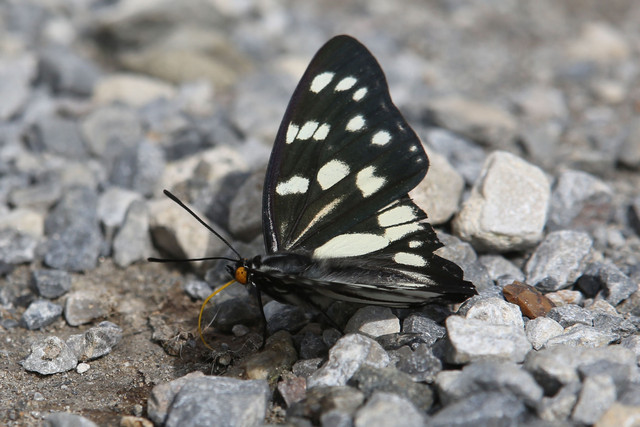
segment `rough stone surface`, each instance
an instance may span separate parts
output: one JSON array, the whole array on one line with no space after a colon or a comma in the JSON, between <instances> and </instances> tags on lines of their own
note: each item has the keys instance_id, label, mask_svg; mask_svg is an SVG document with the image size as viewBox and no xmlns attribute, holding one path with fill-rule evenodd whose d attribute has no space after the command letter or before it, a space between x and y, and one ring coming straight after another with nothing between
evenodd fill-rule
<instances>
[{"instance_id":1,"label":"rough stone surface","mask_svg":"<svg viewBox=\"0 0 640 427\"><path fill-rule=\"evenodd\" d=\"M379 344L370 338L357 334L348 334L339 340L330 351L328 361L317 371L307 379L308 388L323 386L331 386L344 385L362 365L369 365L373 367L382 368L386 367L390 361L389 356Z\"/></svg>"},{"instance_id":2,"label":"rough stone surface","mask_svg":"<svg viewBox=\"0 0 640 427\"><path fill-rule=\"evenodd\" d=\"M63 295L71 289L71 277L66 271L52 270L37 270L32 272L32 282L40 295L45 298L54 299Z\"/></svg>"},{"instance_id":3,"label":"rough stone surface","mask_svg":"<svg viewBox=\"0 0 640 427\"><path fill-rule=\"evenodd\" d=\"M232 427L238 425L257 426L262 423L266 414L267 403L270 392L266 381L254 380L245 381L231 378L205 376L187 380L177 392L171 403L165 424L167 426L196 426L209 424L212 420L216 420L216 425Z\"/></svg>"},{"instance_id":4,"label":"rough stone surface","mask_svg":"<svg viewBox=\"0 0 640 427\"><path fill-rule=\"evenodd\" d=\"M448 406L436 413L429 421L430 426L444 427L457 426L467 426L475 424L484 425L518 425L520 417L526 412L524 404L514 396L507 393L492 392L475 394Z\"/></svg>"},{"instance_id":5,"label":"rough stone surface","mask_svg":"<svg viewBox=\"0 0 640 427\"><path fill-rule=\"evenodd\" d=\"M525 266L525 273L527 277L527 282L544 291L555 291L570 286L580 277L586 266L586 262L592 246L592 239L585 232L569 231L556 231L547 235L537 248Z\"/></svg>"},{"instance_id":6,"label":"rough stone surface","mask_svg":"<svg viewBox=\"0 0 640 427\"><path fill-rule=\"evenodd\" d=\"M75 356L69 347L59 337L51 336L34 343L31 347L31 354L21 363L24 369L44 375L49 375L68 371L75 368L78 362Z\"/></svg>"},{"instance_id":7,"label":"rough stone surface","mask_svg":"<svg viewBox=\"0 0 640 427\"><path fill-rule=\"evenodd\" d=\"M480 249L502 252L525 249L534 246L542 239L546 218L547 207L550 197L550 188L548 180L542 170L509 153L503 152L496 152L488 157L480 177L474 185L470 198L463 204L462 209L453 222L455 233Z\"/></svg>"},{"instance_id":8,"label":"rough stone surface","mask_svg":"<svg viewBox=\"0 0 640 427\"><path fill-rule=\"evenodd\" d=\"M609 377L605 375L595 375L584 378L582 388L578 400L572 414L572 419L578 423L587 424L593 424L601 418L602 416L616 400L616 389L613 380Z\"/></svg>"},{"instance_id":9,"label":"rough stone surface","mask_svg":"<svg viewBox=\"0 0 640 427\"><path fill-rule=\"evenodd\" d=\"M359 333L373 337L377 337L388 334L400 332L400 320L392 313L391 309L385 307L371 306L360 308L350 319L345 327L345 333Z\"/></svg>"},{"instance_id":10,"label":"rough stone surface","mask_svg":"<svg viewBox=\"0 0 640 427\"><path fill-rule=\"evenodd\" d=\"M416 408L411 401L396 394L381 391L377 391L356 414L354 421L354 426L359 427L372 426L381 427L396 424L401 418L403 426L417 427L425 425L425 417L424 413Z\"/></svg>"},{"instance_id":11,"label":"rough stone surface","mask_svg":"<svg viewBox=\"0 0 640 427\"><path fill-rule=\"evenodd\" d=\"M113 243L113 258L117 265L121 267L125 267L136 261L146 260L152 253L152 243L149 234L149 224L148 211L145 203L141 201L133 201L130 205L126 215L124 223L115 236Z\"/></svg>"},{"instance_id":12,"label":"rough stone surface","mask_svg":"<svg viewBox=\"0 0 640 427\"><path fill-rule=\"evenodd\" d=\"M442 224L448 221L458 211L461 197L464 187L464 179L451 165L444 156L437 153L432 150L426 149L429 157L430 163L429 171L426 178L414 189L410 192L410 196L416 204L428 213L429 221L432 225Z\"/></svg>"},{"instance_id":13,"label":"rough stone surface","mask_svg":"<svg viewBox=\"0 0 640 427\"><path fill-rule=\"evenodd\" d=\"M491 360L485 360L472 363L464 367L462 371L442 371L437 375L435 384L441 401L446 405L463 399L474 394L498 391L513 395L531 405L539 401L543 395L543 391L530 374L515 364Z\"/></svg>"},{"instance_id":14,"label":"rough stone surface","mask_svg":"<svg viewBox=\"0 0 640 427\"><path fill-rule=\"evenodd\" d=\"M30 304L28 308L23 312L22 320L27 328L31 330L39 329L51 324L61 316L62 312L62 306L46 300L36 300Z\"/></svg>"},{"instance_id":15,"label":"rough stone surface","mask_svg":"<svg viewBox=\"0 0 640 427\"><path fill-rule=\"evenodd\" d=\"M566 229L589 229L608 220L611 210L612 190L607 184L595 177L585 172L569 170L562 173L559 177L552 194L547 227L551 231Z\"/></svg>"},{"instance_id":16,"label":"rough stone surface","mask_svg":"<svg viewBox=\"0 0 640 427\"><path fill-rule=\"evenodd\" d=\"M468 319L458 316L451 316L446 320L447 334L451 348L448 358L451 363L463 364L478 360L490 358L503 359L518 362L523 361L531 346L524 333L524 329L520 326L499 324L493 324L485 321L474 319Z\"/></svg>"},{"instance_id":17,"label":"rough stone surface","mask_svg":"<svg viewBox=\"0 0 640 427\"><path fill-rule=\"evenodd\" d=\"M556 321L550 318L544 317L539 317L528 322L525 327L526 334L534 349L537 350L542 349L549 339L550 339L563 334L564 328Z\"/></svg>"}]
</instances>

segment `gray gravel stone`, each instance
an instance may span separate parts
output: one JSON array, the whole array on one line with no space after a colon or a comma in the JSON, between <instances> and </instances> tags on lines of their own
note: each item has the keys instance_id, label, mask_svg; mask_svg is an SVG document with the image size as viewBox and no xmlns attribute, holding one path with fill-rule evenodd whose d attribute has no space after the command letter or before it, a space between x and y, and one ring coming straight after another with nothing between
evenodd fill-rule
<instances>
[{"instance_id":1,"label":"gray gravel stone","mask_svg":"<svg viewBox=\"0 0 640 427\"><path fill-rule=\"evenodd\" d=\"M413 351L409 346L404 346L396 350L389 351L389 354L395 367L401 371L409 375L415 382L420 382L433 383L438 372L442 371L443 367L442 361L435 356L431 347L425 344L418 344Z\"/></svg>"},{"instance_id":2,"label":"gray gravel stone","mask_svg":"<svg viewBox=\"0 0 640 427\"><path fill-rule=\"evenodd\" d=\"M458 311L458 315L462 315L469 319L474 319L497 325L511 325L520 328L524 328L524 323L521 310L517 305L507 302L502 299L495 297L490 297L474 296L463 304Z\"/></svg>"},{"instance_id":3,"label":"gray gravel stone","mask_svg":"<svg viewBox=\"0 0 640 427\"><path fill-rule=\"evenodd\" d=\"M113 258L117 265L121 267L125 267L137 261L145 260L152 254L153 246L150 238L149 229L149 219L148 210L144 201L136 200L131 203L127 212L124 223L115 236L113 243Z\"/></svg>"},{"instance_id":4,"label":"gray gravel stone","mask_svg":"<svg viewBox=\"0 0 640 427\"><path fill-rule=\"evenodd\" d=\"M536 408L538 416L543 420L553 422L564 421L569 417L578 399L578 394L581 389L581 382L575 381L563 386L560 390L552 396L543 398Z\"/></svg>"},{"instance_id":5,"label":"gray gravel stone","mask_svg":"<svg viewBox=\"0 0 640 427\"><path fill-rule=\"evenodd\" d=\"M238 238L244 241L250 241L262 233L262 210L254 208L262 205L262 190L264 182L265 171L261 169L257 172L252 174L237 191L229 207L229 231Z\"/></svg>"},{"instance_id":6,"label":"gray gravel stone","mask_svg":"<svg viewBox=\"0 0 640 427\"><path fill-rule=\"evenodd\" d=\"M152 196L158 190L157 186L162 176L165 163L165 157L163 151L156 145L148 141L144 140L134 147L125 149L115 158L114 163L110 172L109 180L111 184L133 190L147 197Z\"/></svg>"},{"instance_id":7,"label":"gray gravel stone","mask_svg":"<svg viewBox=\"0 0 640 427\"><path fill-rule=\"evenodd\" d=\"M542 349L548 340L564 333L564 328L556 321L547 317L540 317L530 320L525 327L525 331L528 339L531 343L534 349L537 350Z\"/></svg>"},{"instance_id":8,"label":"gray gravel stone","mask_svg":"<svg viewBox=\"0 0 640 427\"><path fill-rule=\"evenodd\" d=\"M464 203L460 212L453 222L455 233L478 249L502 252L526 249L533 246L542 239L546 218L547 207L550 199L550 185L543 171L512 154L498 151L493 153L487 158L480 177L474 185L469 199Z\"/></svg>"},{"instance_id":9,"label":"gray gravel stone","mask_svg":"<svg viewBox=\"0 0 640 427\"><path fill-rule=\"evenodd\" d=\"M499 361L485 360L475 362L466 366L460 371L442 371L437 375L435 384L441 401L445 406L474 394L490 392L501 392L512 395L532 406L543 398L543 390L529 373L516 364Z\"/></svg>"},{"instance_id":10,"label":"gray gravel stone","mask_svg":"<svg viewBox=\"0 0 640 427\"><path fill-rule=\"evenodd\" d=\"M496 392L475 394L457 402L447 406L435 414L429 421L428 425L431 427L464 427L472 425L501 426L512 426L519 425L521 419L524 415L526 410L524 404L517 398L511 394Z\"/></svg>"},{"instance_id":11,"label":"gray gravel stone","mask_svg":"<svg viewBox=\"0 0 640 427\"><path fill-rule=\"evenodd\" d=\"M61 200L45 219L45 232L48 238L44 260L48 266L62 270L79 271L89 270L95 267L103 243L101 232L99 228L96 210L97 206L97 197L93 191L85 187L75 187L68 190L63 196Z\"/></svg>"},{"instance_id":12,"label":"gray gravel stone","mask_svg":"<svg viewBox=\"0 0 640 427\"><path fill-rule=\"evenodd\" d=\"M501 325L475 319L468 319L458 316L451 316L446 320L447 334L451 348L447 356L450 363L463 364L477 360L490 358L503 359L519 362L523 361L531 346L525 335L523 328L513 325Z\"/></svg>"},{"instance_id":13,"label":"gray gravel stone","mask_svg":"<svg viewBox=\"0 0 640 427\"><path fill-rule=\"evenodd\" d=\"M390 308L378 306L366 306L361 308L350 318L345 327L344 333L360 333L375 338L384 335L400 332L400 321L392 312Z\"/></svg>"},{"instance_id":14,"label":"gray gravel stone","mask_svg":"<svg viewBox=\"0 0 640 427\"><path fill-rule=\"evenodd\" d=\"M547 235L537 248L525 266L525 273L527 277L527 281L543 291L555 291L572 285L582 274L586 266L587 259L592 247L592 240L586 233L566 230L553 232Z\"/></svg>"},{"instance_id":15,"label":"gray gravel stone","mask_svg":"<svg viewBox=\"0 0 640 427\"><path fill-rule=\"evenodd\" d=\"M31 330L39 329L51 324L61 316L62 312L62 307L59 305L46 300L37 300L32 302L22 315L22 320L26 327Z\"/></svg>"},{"instance_id":16,"label":"gray gravel stone","mask_svg":"<svg viewBox=\"0 0 640 427\"><path fill-rule=\"evenodd\" d=\"M590 230L597 225L605 223L609 218L611 212L613 191L609 186L599 179L585 172L570 170L562 173L559 177L552 194L547 226L552 231L566 229Z\"/></svg>"},{"instance_id":17,"label":"gray gravel stone","mask_svg":"<svg viewBox=\"0 0 640 427\"><path fill-rule=\"evenodd\" d=\"M407 399L420 410L427 411L433 404L433 394L430 388L424 384L415 383L410 376L392 367L380 368L376 368L365 365L360 367L348 382L348 385L356 387L368 397L371 397L376 392L386 392L395 394Z\"/></svg>"},{"instance_id":18,"label":"gray gravel stone","mask_svg":"<svg viewBox=\"0 0 640 427\"><path fill-rule=\"evenodd\" d=\"M300 307L281 303L274 300L264 305L264 312L267 323L267 329L270 335L280 330L286 330L291 332L295 332L302 328L309 320L308 313Z\"/></svg>"},{"instance_id":19,"label":"gray gravel stone","mask_svg":"<svg viewBox=\"0 0 640 427\"><path fill-rule=\"evenodd\" d=\"M23 108L29 97L30 84L35 75L36 65L33 55L26 53L11 59L3 58L0 62L0 93L2 93L2 97L0 97L0 120L5 121L11 118Z\"/></svg>"},{"instance_id":20,"label":"gray gravel stone","mask_svg":"<svg viewBox=\"0 0 640 427\"><path fill-rule=\"evenodd\" d=\"M307 390L306 399L295 404L287 410L287 418L291 420L294 419L300 419L306 425L317 424L323 414L338 412L347 415L351 419L364 402L365 398L364 393L352 387L344 386L335 386L333 387L318 387Z\"/></svg>"},{"instance_id":21,"label":"gray gravel stone","mask_svg":"<svg viewBox=\"0 0 640 427\"><path fill-rule=\"evenodd\" d=\"M103 295L97 293L89 290L80 290L69 294L66 300L64 313L67 323L72 326L76 326L88 323L97 318L108 315L108 307Z\"/></svg>"},{"instance_id":22,"label":"gray gravel stone","mask_svg":"<svg viewBox=\"0 0 640 427\"><path fill-rule=\"evenodd\" d=\"M257 426L262 425L266 412L270 391L266 381L258 380L242 380L231 378L206 376L187 380L177 392L171 403L166 420L165 426L169 427L178 426L191 427L209 425L214 419L217 426Z\"/></svg>"},{"instance_id":23,"label":"gray gravel stone","mask_svg":"<svg viewBox=\"0 0 640 427\"><path fill-rule=\"evenodd\" d=\"M28 142L34 151L43 151L63 157L67 159L76 159L80 160L88 158L88 154L81 136L77 122L69 119L54 116L40 119L33 127L33 138Z\"/></svg>"},{"instance_id":24,"label":"gray gravel stone","mask_svg":"<svg viewBox=\"0 0 640 427\"><path fill-rule=\"evenodd\" d=\"M122 338L122 329L112 322L104 321L91 328L82 334L78 334L72 335L67 339L66 343L73 352L79 361L88 361L96 359L110 353L115 346L119 343Z\"/></svg>"},{"instance_id":25,"label":"gray gravel stone","mask_svg":"<svg viewBox=\"0 0 640 427\"><path fill-rule=\"evenodd\" d=\"M432 128L425 132L420 134L421 139L426 142L437 152L445 156L454 169L463 176L467 184L472 185L480 175L486 155L483 149L469 141L444 129L438 128Z\"/></svg>"},{"instance_id":26,"label":"gray gravel stone","mask_svg":"<svg viewBox=\"0 0 640 427\"><path fill-rule=\"evenodd\" d=\"M204 377L203 372L195 371L187 374L172 381L159 384L153 387L149 396L147 403L147 412L150 419L156 424L164 424L170 406L175 396L184 385L193 379Z\"/></svg>"},{"instance_id":27,"label":"gray gravel stone","mask_svg":"<svg viewBox=\"0 0 640 427\"><path fill-rule=\"evenodd\" d=\"M112 235L114 231L120 227L124 221L128 209L133 201L142 199L139 193L129 190L113 186L106 189L99 197L97 207L97 214L100 221L108 235Z\"/></svg>"},{"instance_id":28,"label":"gray gravel stone","mask_svg":"<svg viewBox=\"0 0 640 427\"><path fill-rule=\"evenodd\" d=\"M562 306L552 308L548 313L547 317L558 322L564 328L577 324L583 324L589 326L593 326L594 316L592 312L574 304L567 304Z\"/></svg>"},{"instance_id":29,"label":"gray gravel stone","mask_svg":"<svg viewBox=\"0 0 640 427\"><path fill-rule=\"evenodd\" d=\"M354 421L354 426L359 427L383 427L397 424L398 420L402 420L402 425L409 427L419 427L425 425L426 418L424 414L413 405L409 399L395 394L382 391L378 391L371 397L363 407L357 411Z\"/></svg>"},{"instance_id":30,"label":"gray gravel stone","mask_svg":"<svg viewBox=\"0 0 640 427\"><path fill-rule=\"evenodd\" d=\"M98 427L98 425L92 421L86 418L79 415L63 412L59 412L46 415L45 419L43 423L43 427Z\"/></svg>"},{"instance_id":31,"label":"gray gravel stone","mask_svg":"<svg viewBox=\"0 0 640 427\"><path fill-rule=\"evenodd\" d=\"M613 305L616 305L629 297L638 290L638 284L636 283L621 271L618 267L608 261L607 263L594 263L589 266L577 282L578 286L587 296L592 297L602 288L605 292L605 297L607 301Z\"/></svg>"},{"instance_id":32,"label":"gray gravel stone","mask_svg":"<svg viewBox=\"0 0 640 427\"><path fill-rule=\"evenodd\" d=\"M37 372L43 375L49 375L57 373L64 372L74 369L78 362L75 356L69 347L59 338L55 336L51 336L32 344L30 354L22 363L23 368L29 371Z\"/></svg>"},{"instance_id":33,"label":"gray gravel stone","mask_svg":"<svg viewBox=\"0 0 640 427\"><path fill-rule=\"evenodd\" d=\"M382 368L386 367L390 361L389 355L385 351L377 342L372 339L362 335L356 334L348 334L343 337L333 346L329 352L329 359L322 367L310 376L307 381L307 387L310 388L321 386L332 386L345 385L347 382L360 367L364 365L369 365L373 367Z\"/></svg>"},{"instance_id":34,"label":"gray gravel stone","mask_svg":"<svg viewBox=\"0 0 640 427\"><path fill-rule=\"evenodd\" d=\"M61 180L56 176L51 176L49 173L46 178L40 179L27 187L14 188L9 195L9 202L14 206L21 208L30 208L40 210L45 210L49 208L58 201L62 194L63 190Z\"/></svg>"},{"instance_id":35,"label":"gray gravel stone","mask_svg":"<svg viewBox=\"0 0 640 427\"><path fill-rule=\"evenodd\" d=\"M429 346L433 345L437 340L445 336L447 330L432 319L421 313L412 313L403 320L402 325L402 333L418 333L424 341L423 342Z\"/></svg>"},{"instance_id":36,"label":"gray gravel stone","mask_svg":"<svg viewBox=\"0 0 640 427\"><path fill-rule=\"evenodd\" d=\"M581 381L577 371L580 366L588 365L603 360L611 362L634 366L636 365L636 355L630 350L619 345L612 345L607 347L593 348L561 346L552 347L529 353L523 367L532 374L536 380L544 389L546 395L553 395L564 385Z\"/></svg>"},{"instance_id":37,"label":"gray gravel stone","mask_svg":"<svg viewBox=\"0 0 640 427\"><path fill-rule=\"evenodd\" d=\"M10 229L4 229L0 231L0 262L7 264L20 264L30 262L34 260L36 255L36 249L39 241L33 236Z\"/></svg>"},{"instance_id":38,"label":"gray gravel stone","mask_svg":"<svg viewBox=\"0 0 640 427\"><path fill-rule=\"evenodd\" d=\"M151 232L155 246L177 259L186 258L197 258L205 256L223 256L228 249L219 239L213 237L193 218L173 202L167 199L160 199L148 202ZM205 218L203 214L197 210L195 211L201 218ZM214 229L221 230L214 225Z\"/></svg>"},{"instance_id":39,"label":"gray gravel stone","mask_svg":"<svg viewBox=\"0 0 640 427\"><path fill-rule=\"evenodd\" d=\"M524 281L525 277L524 273L513 263L500 255L481 255L478 259L482 265L484 265L490 277L496 282L501 276L509 275L513 280Z\"/></svg>"},{"instance_id":40,"label":"gray gravel stone","mask_svg":"<svg viewBox=\"0 0 640 427\"><path fill-rule=\"evenodd\" d=\"M429 158L429 169L426 178L413 189L409 194L413 201L425 211L428 213L429 221L432 225L442 224L448 221L458 211L464 187L464 179L451 165L444 156L435 152L427 147L425 147Z\"/></svg>"},{"instance_id":41,"label":"gray gravel stone","mask_svg":"<svg viewBox=\"0 0 640 427\"><path fill-rule=\"evenodd\" d=\"M194 300L203 300L207 298L213 291L211 287L206 281L196 280L187 280L183 286L183 290Z\"/></svg>"},{"instance_id":42,"label":"gray gravel stone","mask_svg":"<svg viewBox=\"0 0 640 427\"><path fill-rule=\"evenodd\" d=\"M582 324L576 324L565 329L564 333L549 339L546 344L547 348L560 345L565 346L596 347L602 347L619 339L620 335L610 332L600 331L590 326Z\"/></svg>"},{"instance_id":43,"label":"gray gravel stone","mask_svg":"<svg viewBox=\"0 0 640 427\"><path fill-rule=\"evenodd\" d=\"M31 276L33 285L42 297L52 299L58 298L68 292L71 288L71 277L67 272L58 270L33 270Z\"/></svg>"},{"instance_id":44,"label":"gray gravel stone","mask_svg":"<svg viewBox=\"0 0 640 427\"><path fill-rule=\"evenodd\" d=\"M639 365L640 363L640 335L633 335L631 336L626 337L621 341L621 345L626 348L632 351L636 354L638 361Z\"/></svg>"},{"instance_id":45,"label":"gray gravel stone","mask_svg":"<svg viewBox=\"0 0 640 427\"><path fill-rule=\"evenodd\" d=\"M140 140L143 134L143 130L142 125L134 110L121 105L112 105L99 108L90 113L82 122L81 129L89 151L94 155L110 163L119 154L125 149L134 147Z\"/></svg>"},{"instance_id":46,"label":"gray gravel stone","mask_svg":"<svg viewBox=\"0 0 640 427\"><path fill-rule=\"evenodd\" d=\"M85 96L91 95L94 86L99 76L99 70L92 62L79 56L76 52L65 47L59 46L49 46L40 53L39 62L39 76L54 92Z\"/></svg>"},{"instance_id":47,"label":"gray gravel stone","mask_svg":"<svg viewBox=\"0 0 640 427\"><path fill-rule=\"evenodd\" d=\"M457 97L448 97L435 100L430 103L430 111L436 123L443 128L448 129L484 145L501 149L510 147L515 139L516 135L517 125L513 116L507 112L499 108Z\"/></svg>"},{"instance_id":48,"label":"gray gravel stone","mask_svg":"<svg viewBox=\"0 0 640 427\"><path fill-rule=\"evenodd\" d=\"M594 424L609 408L616 401L616 390L615 385L611 377L604 375L593 375L585 378L582 387L578 400L572 414L572 419L578 423L587 424Z\"/></svg>"},{"instance_id":49,"label":"gray gravel stone","mask_svg":"<svg viewBox=\"0 0 640 427\"><path fill-rule=\"evenodd\" d=\"M464 278L474 284L479 293L488 292L492 292L496 293L499 291L484 266L478 260L477 254L470 244L455 237L439 231L437 235L439 239L445 246L434 252L438 255L454 262L461 267L464 273Z\"/></svg>"}]
</instances>

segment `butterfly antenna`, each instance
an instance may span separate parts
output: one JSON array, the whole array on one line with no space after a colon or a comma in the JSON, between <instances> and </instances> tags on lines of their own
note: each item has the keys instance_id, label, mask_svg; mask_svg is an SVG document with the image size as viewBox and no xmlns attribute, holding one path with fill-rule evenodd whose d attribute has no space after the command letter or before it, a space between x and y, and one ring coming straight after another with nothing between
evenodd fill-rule
<instances>
[{"instance_id":1,"label":"butterfly antenna","mask_svg":"<svg viewBox=\"0 0 640 427\"><path fill-rule=\"evenodd\" d=\"M169 191L165 189L163 193L189 213L199 222L206 228L216 236L234 252L239 258L243 257L232 247L230 243L217 232L210 226L205 222L191 209L179 199Z\"/></svg>"},{"instance_id":2,"label":"butterfly antenna","mask_svg":"<svg viewBox=\"0 0 640 427\"><path fill-rule=\"evenodd\" d=\"M238 260L225 257L209 257L197 258L177 259L161 258L151 257L147 257L147 261L151 262L162 263L186 262L196 262L200 261L219 260L224 260L232 262L236 262Z\"/></svg>"}]
</instances>

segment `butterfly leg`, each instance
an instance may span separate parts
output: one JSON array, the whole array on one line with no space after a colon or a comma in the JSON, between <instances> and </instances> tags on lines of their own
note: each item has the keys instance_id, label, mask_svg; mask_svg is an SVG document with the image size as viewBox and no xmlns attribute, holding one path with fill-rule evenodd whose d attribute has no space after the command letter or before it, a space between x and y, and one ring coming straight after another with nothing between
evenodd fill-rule
<instances>
[{"instance_id":1,"label":"butterfly leg","mask_svg":"<svg viewBox=\"0 0 640 427\"><path fill-rule=\"evenodd\" d=\"M263 350L266 343L267 335L267 322L262 301L261 294L260 290L254 285L253 289L256 297L257 302L260 312L262 320L262 332L263 340L261 345L259 350Z\"/></svg>"}]
</instances>

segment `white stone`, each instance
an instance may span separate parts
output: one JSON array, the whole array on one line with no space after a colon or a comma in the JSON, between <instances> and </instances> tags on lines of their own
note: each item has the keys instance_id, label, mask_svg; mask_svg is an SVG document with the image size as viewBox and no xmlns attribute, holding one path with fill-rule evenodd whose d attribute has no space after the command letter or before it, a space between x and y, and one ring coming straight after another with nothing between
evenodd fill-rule
<instances>
[{"instance_id":1,"label":"white stone","mask_svg":"<svg viewBox=\"0 0 640 427\"><path fill-rule=\"evenodd\" d=\"M549 181L542 170L510 153L498 151L490 155L487 159L480 177L474 185L469 199L464 203L461 211L453 222L455 233L478 249L500 252L520 250L532 247L542 239L551 192Z\"/></svg>"}]
</instances>

